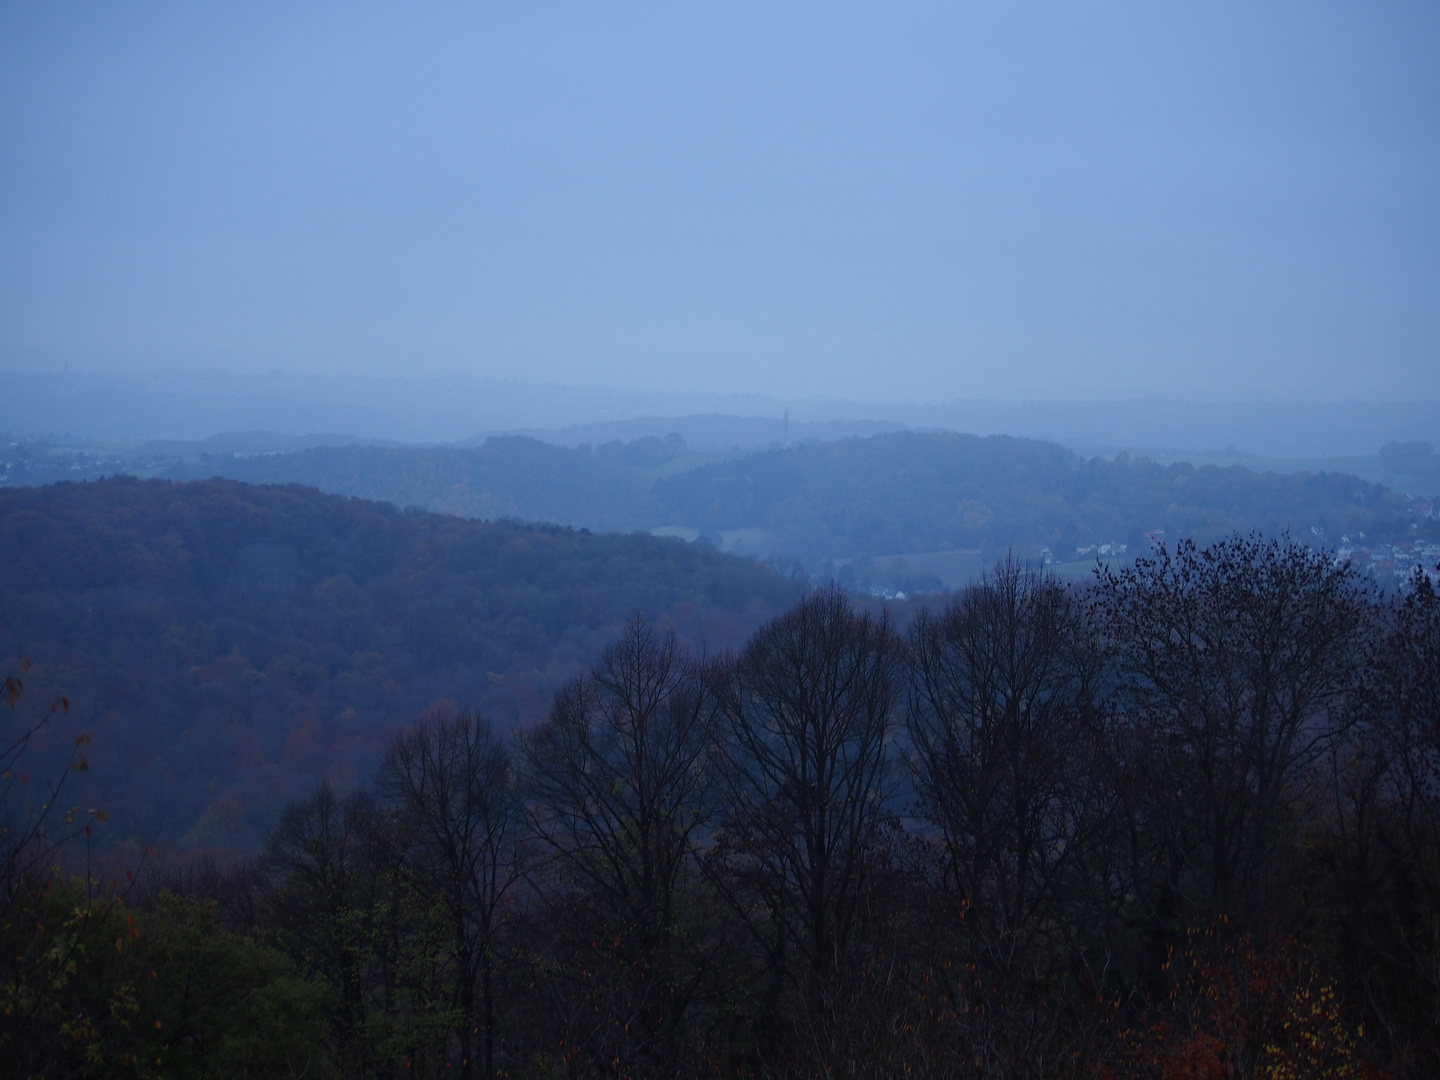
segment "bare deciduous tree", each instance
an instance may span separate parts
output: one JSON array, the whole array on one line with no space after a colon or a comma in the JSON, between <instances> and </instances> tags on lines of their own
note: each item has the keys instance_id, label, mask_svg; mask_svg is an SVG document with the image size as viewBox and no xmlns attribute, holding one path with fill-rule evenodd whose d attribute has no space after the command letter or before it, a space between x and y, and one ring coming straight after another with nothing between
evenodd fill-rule
<instances>
[{"instance_id":1,"label":"bare deciduous tree","mask_svg":"<svg viewBox=\"0 0 1440 1080\"><path fill-rule=\"evenodd\" d=\"M30 669L29 658L19 657L17 670L4 677L2 713L7 722L0 729L0 918L11 919L11 906L44 872L57 849L84 827L76 824L76 812L66 813L58 801L71 773L89 769L81 749L90 740L88 735L77 736L68 757L47 784L31 775L23 766L24 756L43 729L70 710L68 698L57 699L38 715L16 722L16 708L25 688L23 677Z\"/></svg>"},{"instance_id":2,"label":"bare deciduous tree","mask_svg":"<svg viewBox=\"0 0 1440 1080\"><path fill-rule=\"evenodd\" d=\"M1363 739L1354 739L1337 777L1337 793L1343 800L1331 841L1345 886L1337 899L1347 957L1375 1017L1389 1030L1423 1025L1440 1032L1440 599L1427 576L1417 572L1408 595L1394 607L1389 631L1380 638L1366 665ZM1431 1044L1426 1058L1431 1067L1440 1062L1440 1044Z\"/></svg>"},{"instance_id":3,"label":"bare deciduous tree","mask_svg":"<svg viewBox=\"0 0 1440 1080\"><path fill-rule=\"evenodd\" d=\"M1020 945L1034 930L1077 848L1078 832L1086 823L1094 671L1084 654L1084 632L1075 603L1062 585L1007 559L985 582L967 589L938 617L924 611L911 627L912 668L908 720L912 748L911 761L923 813L939 831L948 852L947 876L974 935L987 934L994 946Z\"/></svg>"},{"instance_id":4,"label":"bare deciduous tree","mask_svg":"<svg viewBox=\"0 0 1440 1080\"><path fill-rule=\"evenodd\" d=\"M269 925L288 953L302 958L306 972L317 974L334 988L336 1004L332 1022L338 1030L339 1059L363 1071L365 1067L365 1015L364 970L367 944L360 918L363 911L362 897L369 874L354 828L356 816L325 782L309 798L288 807L269 837L260 865L265 877L275 883L269 897Z\"/></svg>"},{"instance_id":5,"label":"bare deciduous tree","mask_svg":"<svg viewBox=\"0 0 1440 1080\"><path fill-rule=\"evenodd\" d=\"M869 873L893 816L890 738L903 683L901 643L886 615L856 614L844 593L832 589L806 597L795 608L762 627L733 666L722 701L725 720L723 786L724 834L711 863L768 956L773 1001L781 981L796 980L813 1040L833 1037L844 1018L831 1015L837 984L853 954ZM795 972L787 960L792 949L800 962Z\"/></svg>"},{"instance_id":6,"label":"bare deciduous tree","mask_svg":"<svg viewBox=\"0 0 1440 1080\"><path fill-rule=\"evenodd\" d=\"M427 879L435 895L442 898L451 924L457 1028L461 1054L460 1075L467 1080L473 1073L474 1034L482 1026L486 1076L495 1074L495 958L502 903L521 875L520 811L510 754L480 714L447 716L432 714L394 741L380 771L380 790L400 808L417 843L417 871Z\"/></svg>"},{"instance_id":7,"label":"bare deciduous tree","mask_svg":"<svg viewBox=\"0 0 1440 1080\"><path fill-rule=\"evenodd\" d=\"M959 933L963 961L936 974L975 1019L973 1056L989 1060L1004 1075L1020 1075L1055 1053L1068 1018L1040 990L1057 990L1053 958L1066 942L1054 940L1063 925L1071 934L1086 922L1085 851L1105 817L1105 797L1096 773L1094 698L1098 676L1078 603L1063 585L1008 558L980 583L965 590L938 616L924 611L911 626L911 679L908 714L909 756L922 815L944 848L941 879Z\"/></svg>"},{"instance_id":8,"label":"bare deciduous tree","mask_svg":"<svg viewBox=\"0 0 1440 1080\"><path fill-rule=\"evenodd\" d=\"M1117 574L1107 571L1099 581L1101 632L1109 638L1124 686L1122 720L1144 750L1149 788L1131 832L1155 853L1156 881L1137 883L1163 918L1187 900L1203 916L1229 915L1245 923L1259 915L1283 824L1317 776L1313 768L1347 724L1346 698L1354 682L1356 649L1367 606L1357 578L1328 554L1289 541L1234 536L1202 549L1186 541Z\"/></svg>"},{"instance_id":9,"label":"bare deciduous tree","mask_svg":"<svg viewBox=\"0 0 1440 1080\"><path fill-rule=\"evenodd\" d=\"M624 1015L602 1017L604 1054L648 1075L666 1075L676 1067L680 1035L702 967L680 917L680 906L693 870L697 837L706 824L709 775L704 765L714 734L714 703L704 663L688 655L671 633L660 635L638 615L586 676L568 683L558 694L548 722L522 741L533 831L567 870L567 882L590 896L604 913L626 974L624 1000L609 1003Z\"/></svg>"}]
</instances>

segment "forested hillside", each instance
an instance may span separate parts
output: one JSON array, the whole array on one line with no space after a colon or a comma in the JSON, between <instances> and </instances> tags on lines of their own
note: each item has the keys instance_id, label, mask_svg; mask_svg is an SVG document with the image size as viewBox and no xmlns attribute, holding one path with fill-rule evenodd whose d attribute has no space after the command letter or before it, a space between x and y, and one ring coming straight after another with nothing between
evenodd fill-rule
<instances>
[{"instance_id":1,"label":"forested hillside","mask_svg":"<svg viewBox=\"0 0 1440 1080\"><path fill-rule=\"evenodd\" d=\"M999 436L898 432L726 456L690 454L678 435L568 449L521 437L491 438L479 447L322 446L286 454L216 454L99 459L10 449L7 483L34 482L120 470L187 480L219 475L255 483L300 482L322 490L486 520L511 518L619 531L673 526L696 530L727 550L798 557L812 573L829 574L828 561L977 549L986 563L1009 548L1037 558L1045 548L1059 562L1090 558L1092 545L1125 544L1133 557L1146 533L1208 541L1236 531L1290 532L1322 546L1361 548L1440 539L1433 501L1410 498L1343 472L1254 472L1240 466L1161 464L1141 457L1083 458L1054 443Z\"/></svg>"},{"instance_id":2,"label":"forested hillside","mask_svg":"<svg viewBox=\"0 0 1440 1080\"><path fill-rule=\"evenodd\" d=\"M902 626L835 589L813 591L756 631L736 654L698 656L662 627L634 618L582 674L559 688L543 721L507 737L483 715L438 704L393 735L375 769L349 795L320 783L287 807L255 860L157 868L133 853L91 861L84 804L42 836L7 788L0 882L0 1055L20 1075L136 1076L138 1061L174 1076L473 1077L1077 1080L1430 1080L1440 1068L1440 795L1440 598L1422 574L1402 596L1376 592L1346 564L1293 542L1232 536L1206 549L1181 543L1080 590L1014 562ZM9 681L7 718L31 690ZM34 765L22 751L0 757L8 771Z\"/></svg>"},{"instance_id":3,"label":"forested hillside","mask_svg":"<svg viewBox=\"0 0 1440 1080\"><path fill-rule=\"evenodd\" d=\"M1236 530L1307 534L1313 526L1333 541L1345 534L1400 535L1412 520L1412 500L1351 476L1336 473L1258 474L1239 467L1167 465L1129 457L1082 459L1054 443L995 436L986 438L948 433L898 433L759 453L656 481L653 497L673 519L710 531L756 526L771 532L776 549L797 554L813 566L830 557L913 553L974 546L988 552L1049 546L1058 559L1090 544L1118 541L1137 547L1142 533L1163 529L1168 538L1214 539Z\"/></svg>"},{"instance_id":4,"label":"forested hillside","mask_svg":"<svg viewBox=\"0 0 1440 1080\"><path fill-rule=\"evenodd\" d=\"M80 795L111 814L109 836L182 847L252 850L285 801L325 776L346 787L370 775L389 736L435 700L482 708L502 727L544 716L552 689L593 659L636 610L673 627L694 646L729 647L795 598L798 587L765 567L674 540L463 520L330 495L303 487L266 488L219 480L183 484L122 479L0 491L0 654L32 657L31 687L36 697L69 695L69 723L51 733L40 754L65 749L65 730L94 736Z\"/></svg>"}]
</instances>

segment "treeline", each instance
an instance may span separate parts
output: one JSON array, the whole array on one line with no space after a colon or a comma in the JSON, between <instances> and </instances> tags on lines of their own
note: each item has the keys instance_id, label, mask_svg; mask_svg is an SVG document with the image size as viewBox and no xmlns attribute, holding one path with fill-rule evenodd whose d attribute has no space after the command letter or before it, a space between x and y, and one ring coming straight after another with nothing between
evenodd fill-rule
<instances>
[{"instance_id":1,"label":"treeline","mask_svg":"<svg viewBox=\"0 0 1440 1080\"><path fill-rule=\"evenodd\" d=\"M1310 535L1313 526L1331 547L1345 534L1407 540L1412 522L1429 531L1434 523L1412 514L1409 498L1340 472L1257 473L1240 466L1161 465L1144 458L1085 459L1052 442L940 432L895 432L760 451L654 478L634 470L658 464L681 450L656 438L571 450L517 437L493 438L477 449L326 447L291 454L205 462L184 467L186 479L218 473L253 483L302 482L329 491L479 518L513 517L612 530L684 525L715 539L727 530L760 529L768 535L760 550L784 552L819 574L826 560L980 547L991 558L1009 549L1034 552L1047 545L1058 559L1074 558L1075 549L1117 540L1139 550L1143 533L1163 529L1168 537L1206 542L1239 530Z\"/></svg>"},{"instance_id":2,"label":"treeline","mask_svg":"<svg viewBox=\"0 0 1440 1080\"><path fill-rule=\"evenodd\" d=\"M70 698L70 726L95 737L94 769L80 779L79 795L112 814L107 840L253 854L285 804L325 776L350 788L371 776L392 735L432 702L448 700L481 706L503 730L543 718L554 690L592 661L627 617L639 609L698 647L735 648L762 622L793 604L801 587L766 567L674 540L442 517L292 486L268 488L217 480L181 484L120 477L98 482L0 490L0 656L29 655L34 695ZM67 740L43 733L31 752L63 758Z\"/></svg>"},{"instance_id":3,"label":"treeline","mask_svg":"<svg viewBox=\"0 0 1440 1080\"><path fill-rule=\"evenodd\" d=\"M1440 600L1424 578L1401 601L1372 594L1347 567L1293 543L1233 537L1203 549L1185 544L1078 591L1012 562L903 630L833 591L815 592L761 627L738 653L704 657L638 617L590 669L557 692L547 721L506 741L479 714L435 709L394 739L373 782L343 797L324 784L288 809L257 861L136 889L11 872L5 881L4 1051L20 1074L607 1076L1266 1077L1434 1076L1440 1012Z\"/></svg>"},{"instance_id":4,"label":"treeline","mask_svg":"<svg viewBox=\"0 0 1440 1080\"><path fill-rule=\"evenodd\" d=\"M708 531L754 527L768 529L776 549L801 557L814 572L829 558L927 552L953 548L981 548L993 557L1008 549L1036 551L1046 545L1058 559L1070 559L1077 548L1117 540L1138 551L1144 533L1163 529L1172 542L1185 537L1205 543L1237 531L1315 535L1331 546L1345 533L1403 540L1411 523L1433 538L1435 523L1415 517L1408 498L1345 473L1256 473L1239 466L1162 465L1145 458L1084 459L1053 443L1000 436L901 432L758 453L657 480L653 495L676 521Z\"/></svg>"},{"instance_id":5,"label":"treeline","mask_svg":"<svg viewBox=\"0 0 1440 1080\"><path fill-rule=\"evenodd\" d=\"M417 448L348 446L317 447L294 453L246 457L218 456L173 467L168 474L175 479L204 479L216 474L254 484L300 483L336 494L388 501L397 505L475 519L543 521L599 530L624 531L648 527L651 511L647 495L650 479L632 471L675 449L654 437L623 446L602 446L598 452L577 451L525 437L496 436L473 448L449 447Z\"/></svg>"},{"instance_id":6,"label":"treeline","mask_svg":"<svg viewBox=\"0 0 1440 1080\"><path fill-rule=\"evenodd\" d=\"M1411 539L1440 540L1440 522L1417 511L1411 499L1353 475L1335 471L1276 474L1232 466L1161 465L1144 458L1085 459L1056 444L1038 440L935 432L895 432L749 453L656 477L661 464L682 465L688 456L678 435L568 450L524 437L491 438L478 448L330 446L270 455L213 455L197 461L94 461L88 475L134 470L183 480L221 476L261 484L303 483L329 492L479 519L513 518L608 530L687 526L716 541L729 530L759 530L765 535L750 548L799 558L812 574L824 574L825 561L979 548L991 559L1007 549L1036 554L1045 546L1061 561L1075 558L1076 549L1117 541L1139 551L1143 534L1163 529L1172 542L1186 537L1204 543L1236 531L1292 532L1333 548L1344 534L1374 543ZM80 462L44 467L13 449L0 484L39 483L70 476Z\"/></svg>"},{"instance_id":7,"label":"treeline","mask_svg":"<svg viewBox=\"0 0 1440 1080\"><path fill-rule=\"evenodd\" d=\"M395 506L484 520L512 519L623 532L651 526L655 510L647 495L651 478L636 471L683 453L683 445L653 437L577 450L519 436L495 436L476 446L408 447L344 443L280 450L231 450L210 445L226 438L191 444L157 443L110 451L58 450L41 443L16 443L0 449L0 486L38 486L66 481L94 480L125 474L184 482L222 477L251 484L303 484L333 494L390 502Z\"/></svg>"}]
</instances>

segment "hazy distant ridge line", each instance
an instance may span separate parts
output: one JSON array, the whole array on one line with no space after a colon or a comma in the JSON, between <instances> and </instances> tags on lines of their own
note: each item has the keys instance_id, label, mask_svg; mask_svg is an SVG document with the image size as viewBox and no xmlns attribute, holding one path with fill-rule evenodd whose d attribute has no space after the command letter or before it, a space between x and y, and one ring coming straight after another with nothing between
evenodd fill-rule
<instances>
[{"instance_id":1,"label":"hazy distant ridge line","mask_svg":"<svg viewBox=\"0 0 1440 1080\"><path fill-rule=\"evenodd\" d=\"M909 427L1048 439L1096 454L1170 447L1176 454L1242 453L1282 459L1372 454L1389 442L1426 441L1440 445L1440 401L1284 401L1208 402L1159 398L1075 401L956 399L939 402L861 402L814 397L784 399L742 394L709 394L574 387L463 377L410 378L212 371L42 372L7 372L8 410L0 426L21 436L58 435L94 441L200 440L221 432L270 431L294 437L334 431L350 438L428 444L472 442L486 433L525 433L564 444L598 440L603 426L641 423L670 427L693 418L726 417L755 426L755 447L783 440L783 419L788 410L793 441L844 431L843 424L856 424L855 435Z\"/></svg>"}]
</instances>

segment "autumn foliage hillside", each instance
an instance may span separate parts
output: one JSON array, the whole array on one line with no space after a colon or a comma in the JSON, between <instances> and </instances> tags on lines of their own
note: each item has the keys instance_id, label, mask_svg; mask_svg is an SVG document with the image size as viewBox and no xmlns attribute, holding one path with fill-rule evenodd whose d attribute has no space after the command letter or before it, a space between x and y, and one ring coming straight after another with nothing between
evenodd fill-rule
<instances>
[{"instance_id":1,"label":"autumn foliage hillside","mask_svg":"<svg viewBox=\"0 0 1440 1080\"><path fill-rule=\"evenodd\" d=\"M78 730L92 734L91 767L74 796L108 808L109 840L226 850L253 850L284 804L326 777L344 787L369 777L391 736L435 700L482 708L503 728L544 716L553 689L594 659L626 619L641 610L697 647L731 647L798 596L797 587L765 567L673 540L449 518L299 487L260 487L224 480L180 484L124 478L0 491L0 652L32 658L31 693L69 695L70 715L37 750L60 755Z\"/></svg>"}]
</instances>

